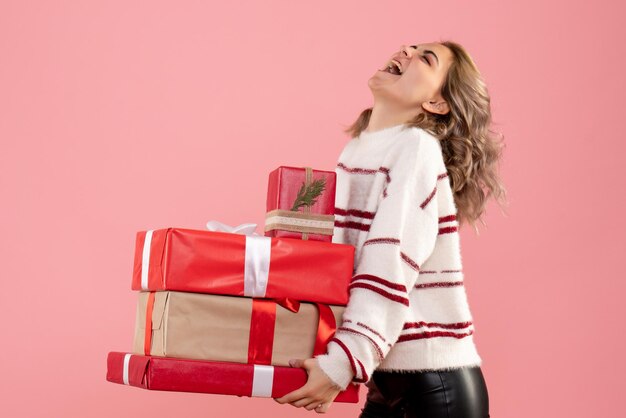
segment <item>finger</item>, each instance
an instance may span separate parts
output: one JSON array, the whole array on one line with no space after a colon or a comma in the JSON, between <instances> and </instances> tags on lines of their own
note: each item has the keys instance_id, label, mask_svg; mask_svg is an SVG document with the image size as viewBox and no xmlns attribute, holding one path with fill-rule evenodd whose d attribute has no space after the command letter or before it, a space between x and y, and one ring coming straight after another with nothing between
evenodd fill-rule
<instances>
[{"instance_id":1,"label":"finger","mask_svg":"<svg viewBox=\"0 0 626 418\"><path fill-rule=\"evenodd\" d=\"M321 401L317 400L315 401L314 401L305 406L305 409L310 411L317 408L322 404Z\"/></svg>"},{"instance_id":2,"label":"finger","mask_svg":"<svg viewBox=\"0 0 626 418\"><path fill-rule=\"evenodd\" d=\"M315 410L318 413L326 413L328 410L331 404L332 403L324 403L317 407Z\"/></svg>"},{"instance_id":3,"label":"finger","mask_svg":"<svg viewBox=\"0 0 626 418\"><path fill-rule=\"evenodd\" d=\"M276 399L276 401L282 404L287 403L291 403L293 402L301 399L307 397L308 393L309 392L305 389L306 385L301 388L293 391L287 394L280 398Z\"/></svg>"},{"instance_id":4,"label":"finger","mask_svg":"<svg viewBox=\"0 0 626 418\"><path fill-rule=\"evenodd\" d=\"M327 400L326 401L325 403L327 406L327 410L334 401L339 394L340 393L339 391L335 391L333 395Z\"/></svg>"},{"instance_id":5,"label":"finger","mask_svg":"<svg viewBox=\"0 0 626 418\"><path fill-rule=\"evenodd\" d=\"M290 361L289 359L289 364L291 367L295 367L302 368L304 365L304 360L300 359L291 359Z\"/></svg>"},{"instance_id":6,"label":"finger","mask_svg":"<svg viewBox=\"0 0 626 418\"><path fill-rule=\"evenodd\" d=\"M306 372L310 372L310 371L313 367L313 366L317 364L317 360L314 358L310 358L312 359L307 359L302 362L302 366L300 366L308 371Z\"/></svg>"},{"instance_id":7,"label":"finger","mask_svg":"<svg viewBox=\"0 0 626 418\"><path fill-rule=\"evenodd\" d=\"M315 400L311 398L306 397L308 398L303 398L299 400L290 403L291 405L299 408L302 407L306 406L314 402L314 406L320 403L320 401L319 400Z\"/></svg>"}]
</instances>

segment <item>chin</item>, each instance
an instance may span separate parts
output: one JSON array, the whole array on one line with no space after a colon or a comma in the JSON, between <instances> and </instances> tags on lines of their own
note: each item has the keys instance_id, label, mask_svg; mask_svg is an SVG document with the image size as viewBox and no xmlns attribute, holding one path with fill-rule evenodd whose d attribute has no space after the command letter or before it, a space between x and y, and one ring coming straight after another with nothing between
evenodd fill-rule
<instances>
[{"instance_id":1,"label":"chin","mask_svg":"<svg viewBox=\"0 0 626 418\"><path fill-rule=\"evenodd\" d=\"M373 91L386 91L393 83L393 81L389 83L389 80L384 80L380 77L379 77L375 76L373 76L368 80L368 84L369 88Z\"/></svg>"}]
</instances>

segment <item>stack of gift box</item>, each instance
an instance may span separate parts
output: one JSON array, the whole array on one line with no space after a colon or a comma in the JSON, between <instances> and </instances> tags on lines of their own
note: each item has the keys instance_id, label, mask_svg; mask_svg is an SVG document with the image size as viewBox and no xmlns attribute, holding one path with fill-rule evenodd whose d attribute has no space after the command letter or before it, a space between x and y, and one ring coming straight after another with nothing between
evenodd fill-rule
<instances>
[{"instance_id":1,"label":"stack of gift box","mask_svg":"<svg viewBox=\"0 0 626 418\"><path fill-rule=\"evenodd\" d=\"M236 228L211 220L205 230L170 228L137 232L132 287L138 293L133 352L110 352L107 361L107 380L146 389L266 397L280 397L304 385L307 378L305 369L289 367L289 359L306 359L325 352L327 344L340 324L344 308L348 300L348 285L353 273L354 246L332 242L334 222L335 172L282 166L269 175L264 236L254 233L255 224L243 224ZM336 398L336 402L358 402L358 386L352 384Z\"/></svg>"}]
</instances>

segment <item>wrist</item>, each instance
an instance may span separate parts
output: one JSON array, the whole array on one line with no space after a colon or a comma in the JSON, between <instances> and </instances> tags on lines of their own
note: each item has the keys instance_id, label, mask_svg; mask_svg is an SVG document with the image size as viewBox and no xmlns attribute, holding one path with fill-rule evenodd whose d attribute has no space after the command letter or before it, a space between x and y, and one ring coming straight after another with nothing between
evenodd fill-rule
<instances>
[{"instance_id":1,"label":"wrist","mask_svg":"<svg viewBox=\"0 0 626 418\"><path fill-rule=\"evenodd\" d=\"M316 357L320 369L339 390L345 390L354 377L349 359L345 355L344 353L340 353L329 350L329 354L320 355Z\"/></svg>"}]
</instances>

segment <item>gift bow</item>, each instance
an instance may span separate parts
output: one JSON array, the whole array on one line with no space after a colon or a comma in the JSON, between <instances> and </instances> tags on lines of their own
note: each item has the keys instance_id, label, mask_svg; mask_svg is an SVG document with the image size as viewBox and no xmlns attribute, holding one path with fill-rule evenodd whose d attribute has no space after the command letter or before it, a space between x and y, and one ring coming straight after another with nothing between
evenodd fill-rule
<instances>
[{"instance_id":1,"label":"gift bow","mask_svg":"<svg viewBox=\"0 0 626 418\"><path fill-rule=\"evenodd\" d=\"M213 231L235 233L246 235L254 235L256 236L260 235L253 231L255 231L257 224L253 223L244 223L234 227L216 220L211 220L207 222L206 226L208 230Z\"/></svg>"}]
</instances>

